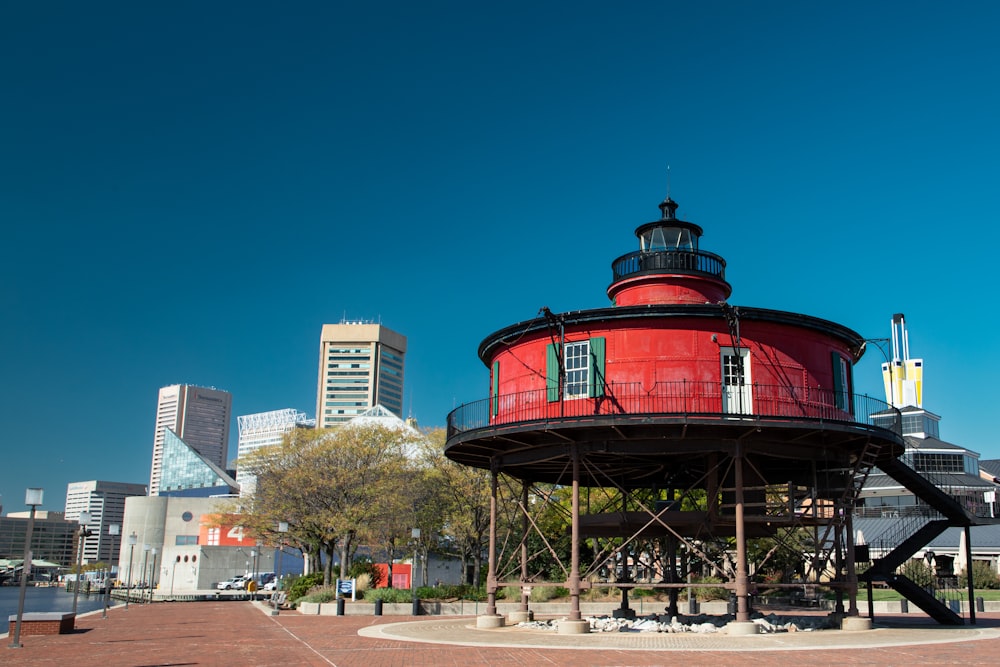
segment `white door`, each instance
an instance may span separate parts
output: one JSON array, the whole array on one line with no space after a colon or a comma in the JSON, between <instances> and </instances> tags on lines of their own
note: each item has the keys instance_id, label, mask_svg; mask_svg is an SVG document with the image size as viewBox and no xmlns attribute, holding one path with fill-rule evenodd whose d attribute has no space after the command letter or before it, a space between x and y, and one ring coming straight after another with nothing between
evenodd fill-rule
<instances>
[{"instance_id":1,"label":"white door","mask_svg":"<svg viewBox=\"0 0 1000 667\"><path fill-rule=\"evenodd\" d=\"M745 348L736 349L732 348L721 348L722 379L722 408L724 413L733 414L752 414L752 395L749 359L749 350Z\"/></svg>"}]
</instances>

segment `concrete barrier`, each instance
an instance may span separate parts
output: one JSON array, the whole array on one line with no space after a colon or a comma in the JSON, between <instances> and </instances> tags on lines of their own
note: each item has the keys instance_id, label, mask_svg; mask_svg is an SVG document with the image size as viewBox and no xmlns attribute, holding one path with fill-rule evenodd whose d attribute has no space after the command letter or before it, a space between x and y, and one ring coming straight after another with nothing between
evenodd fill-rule
<instances>
[{"instance_id":1,"label":"concrete barrier","mask_svg":"<svg viewBox=\"0 0 1000 667\"><path fill-rule=\"evenodd\" d=\"M75 614L70 612L29 612L22 614L22 618L20 634L23 636L28 635L46 635L67 634L73 632L75 625ZM9 635L13 636L15 632L17 614L9 615Z\"/></svg>"},{"instance_id":2,"label":"concrete barrier","mask_svg":"<svg viewBox=\"0 0 1000 667\"><path fill-rule=\"evenodd\" d=\"M478 616L486 612L486 603L466 600L452 601L420 600L421 614L432 616L449 616L453 615ZM533 615L547 617L568 616L571 605L567 602L529 603L529 610ZM609 616L620 606L620 602L581 602L580 609L583 616ZM635 600L630 602L630 607L639 617L653 614L666 614L666 601ZM324 603L301 602L297 609L301 614L331 616L338 615L336 602ZM874 605L875 614L897 614L908 608L910 613L924 613L912 605L905 606L899 601L876 601ZM375 602L361 601L353 602L348 600L345 604L343 614L347 616L375 615ZM389 616L412 616L412 602L400 603L382 603L382 614ZM719 616L727 614L728 606L726 601L710 601L697 604L699 613ZM497 614L505 616L522 611L520 602L497 602ZM1000 601L984 602L981 610L976 600L977 611L995 612L1000 611ZM858 606L863 614L867 614L867 602L859 597ZM962 601L962 612L968 612L968 602ZM832 600L820 609L832 610ZM767 609L763 605L757 604L754 611ZM683 611L687 605L681 605Z\"/></svg>"}]
</instances>

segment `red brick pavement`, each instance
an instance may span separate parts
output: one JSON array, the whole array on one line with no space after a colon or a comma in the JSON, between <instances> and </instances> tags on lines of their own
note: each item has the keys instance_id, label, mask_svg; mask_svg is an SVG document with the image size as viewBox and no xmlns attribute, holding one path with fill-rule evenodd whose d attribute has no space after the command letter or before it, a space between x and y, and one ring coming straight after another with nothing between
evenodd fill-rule
<instances>
[{"instance_id":1,"label":"red brick pavement","mask_svg":"<svg viewBox=\"0 0 1000 667\"><path fill-rule=\"evenodd\" d=\"M765 665L769 667L784 665L995 665L1000 663L1000 639L883 648L746 652L661 650L549 649L490 646L456 646L359 637L358 629L375 624L417 620L411 617L302 616L292 611L273 617L249 602L176 602L113 608L105 620L99 613L78 618L75 633L55 636L21 636L23 648L9 649L9 636L0 647L0 665L98 667L191 666L330 666L349 667L481 665L538 665L584 667L591 665ZM1000 613L980 615L980 627L1000 628ZM926 621L926 633L942 632L934 623Z\"/></svg>"}]
</instances>

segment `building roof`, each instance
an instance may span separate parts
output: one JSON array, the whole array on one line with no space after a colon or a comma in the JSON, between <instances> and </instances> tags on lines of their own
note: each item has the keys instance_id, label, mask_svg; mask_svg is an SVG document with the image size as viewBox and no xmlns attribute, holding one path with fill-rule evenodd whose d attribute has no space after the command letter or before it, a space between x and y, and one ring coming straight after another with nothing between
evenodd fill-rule
<instances>
[{"instance_id":1,"label":"building roof","mask_svg":"<svg viewBox=\"0 0 1000 667\"><path fill-rule=\"evenodd\" d=\"M992 459L988 460L980 460L979 463L980 469L992 476L995 480L1000 478L1000 459Z\"/></svg>"},{"instance_id":2,"label":"building roof","mask_svg":"<svg viewBox=\"0 0 1000 667\"><path fill-rule=\"evenodd\" d=\"M860 543L878 546L879 536L898 527L900 518L854 518L853 523L856 539L859 532L862 536ZM970 527L971 545L973 553L986 551L991 552L1000 552L1000 525L980 525ZM963 529L959 527L949 527L941 534L929 542L924 548L936 551L958 550Z\"/></svg>"},{"instance_id":3,"label":"building roof","mask_svg":"<svg viewBox=\"0 0 1000 667\"><path fill-rule=\"evenodd\" d=\"M950 488L978 488L989 489L993 487L992 483L977 476L964 473L947 473L935 472L929 479L939 487ZM898 488L903 489L903 485L883 472L876 469L866 480L864 486L865 490Z\"/></svg>"},{"instance_id":4,"label":"building roof","mask_svg":"<svg viewBox=\"0 0 1000 667\"><path fill-rule=\"evenodd\" d=\"M965 453L971 451L966 448L941 440L935 437L929 437L923 438L915 436L903 436L909 449L924 452L930 450L941 450L952 451L956 453Z\"/></svg>"}]
</instances>

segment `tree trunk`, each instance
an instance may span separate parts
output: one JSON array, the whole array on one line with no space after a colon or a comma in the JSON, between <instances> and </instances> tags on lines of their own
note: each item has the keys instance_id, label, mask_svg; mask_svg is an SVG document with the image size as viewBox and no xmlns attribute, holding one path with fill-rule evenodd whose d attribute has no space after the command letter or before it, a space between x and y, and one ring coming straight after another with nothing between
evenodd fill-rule
<instances>
[{"instance_id":1,"label":"tree trunk","mask_svg":"<svg viewBox=\"0 0 1000 667\"><path fill-rule=\"evenodd\" d=\"M341 551L340 576L343 580L347 578L349 566L349 558L348 556L351 551L353 541L354 533L353 531L349 531L343 540Z\"/></svg>"}]
</instances>

